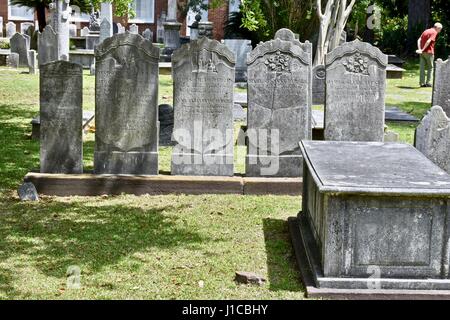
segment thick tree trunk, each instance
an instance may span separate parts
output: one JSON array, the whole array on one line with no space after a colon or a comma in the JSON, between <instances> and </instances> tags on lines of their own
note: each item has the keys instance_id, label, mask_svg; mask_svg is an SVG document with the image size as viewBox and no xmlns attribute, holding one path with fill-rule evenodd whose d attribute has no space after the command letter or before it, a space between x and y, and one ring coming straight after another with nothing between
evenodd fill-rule
<instances>
[{"instance_id":1,"label":"thick tree trunk","mask_svg":"<svg viewBox=\"0 0 450 320\"><path fill-rule=\"evenodd\" d=\"M39 24L39 31L42 33L46 25L46 9L45 5L41 4L39 4L36 8L38 22Z\"/></svg>"},{"instance_id":2,"label":"thick tree trunk","mask_svg":"<svg viewBox=\"0 0 450 320\"><path fill-rule=\"evenodd\" d=\"M431 26L431 0L409 0L408 15L408 46L411 51L415 48L415 44L418 38L423 31Z\"/></svg>"}]
</instances>

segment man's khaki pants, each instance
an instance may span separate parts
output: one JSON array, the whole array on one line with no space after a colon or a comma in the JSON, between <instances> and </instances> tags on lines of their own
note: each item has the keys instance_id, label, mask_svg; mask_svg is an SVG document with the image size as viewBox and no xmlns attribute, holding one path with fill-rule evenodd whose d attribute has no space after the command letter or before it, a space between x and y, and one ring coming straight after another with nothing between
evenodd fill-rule
<instances>
[{"instance_id":1,"label":"man's khaki pants","mask_svg":"<svg viewBox=\"0 0 450 320\"><path fill-rule=\"evenodd\" d=\"M431 84L431 80L433 68L434 60L434 55L429 53L422 53L420 56L420 85L429 84ZM426 82L425 80L425 69L427 72Z\"/></svg>"}]
</instances>

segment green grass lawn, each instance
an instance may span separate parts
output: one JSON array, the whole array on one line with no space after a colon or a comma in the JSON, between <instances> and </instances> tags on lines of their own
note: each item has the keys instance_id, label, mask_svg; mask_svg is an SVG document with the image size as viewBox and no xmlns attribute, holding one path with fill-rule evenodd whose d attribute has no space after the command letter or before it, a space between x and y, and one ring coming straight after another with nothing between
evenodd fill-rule
<instances>
[{"instance_id":1,"label":"green grass lawn","mask_svg":"<svg viewBox=\"0 0 450 320\"><path fill-rule=\"evenodd\" d=\"M16 191L26 173L39 165L39 143L30 139L31 128L30 120L39 111L38 76L25 74L25 69L16 70L1 67L0 72L0 196L0 299L88 299L92 298L107 299L221 299L302 299L304 292L299 279L290 242L286 220L301 209L300 197L282 196L191 195L90 197L42 197L41 202L31 203L19 202ZM403 80L388 80L387 104L397 106L420 118L430 106L431 89L417 89L418 77L417 65L408 64L409 70ZM269 282L261 287L238 285L232 280L237 270L257 272L265 276ZM86 73L84 77L84 109L94 110L94 78ZM66 271L71 266L78 266L81 271L81 289L70 289L67 285ZM390 129L399 132L402 141L412 144L414 125L389 123ZM85 136L84 153L85 169L92 169L94 141L93 133ZM169 76L160 76L160 103L172 101L171 80ZM160 170L170 171L170 148L163 146L160 150ZM245 148L236 148L236 172L244 172L243 156Z\"/></svg>"}]
</instances>

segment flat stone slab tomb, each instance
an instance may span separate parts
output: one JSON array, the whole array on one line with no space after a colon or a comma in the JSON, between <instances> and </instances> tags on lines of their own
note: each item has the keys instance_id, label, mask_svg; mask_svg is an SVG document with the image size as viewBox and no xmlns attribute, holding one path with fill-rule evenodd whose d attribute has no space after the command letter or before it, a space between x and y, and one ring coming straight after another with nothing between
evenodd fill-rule
<instances>
[{"instance_id":1,"label":"flat stone slab tomb","mask_svg":"<svg viewBox=\"0 0 450 320\"><path fill-rule=\"evenodd\" d=\"M311 141L302 141L301 146L304 162L302 212L295 218L289 218L290 231L299 266L308 296L317 296L337 298L362 298L366 299L387 298L417 299L450 298L449 260L450 176L434 164L412 146L398 143Z\"/></svg>"}]
</instances>

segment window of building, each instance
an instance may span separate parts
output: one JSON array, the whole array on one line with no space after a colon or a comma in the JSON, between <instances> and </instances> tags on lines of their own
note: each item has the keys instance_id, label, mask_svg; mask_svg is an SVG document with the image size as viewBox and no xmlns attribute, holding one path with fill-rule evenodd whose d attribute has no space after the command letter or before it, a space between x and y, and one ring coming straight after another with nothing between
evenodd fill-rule
<instances>
[{"instance_id":1,"label":"window of building","mask_svg":"<svg viewBox=\"0 0 450 320\"><path fill-rule=\"evenodd\" d=\"M23 6L12 5L8 2L8 19L11 20L22 20L33 21L34 19L34 8L31 8Z\"/></svg>"},{"instance_id":2,"label":"window of building","mask_svg":"<svg viewBox=\"0 0 450 320\"><path fill-rule=\"evenodd\" d=\"M154 23L154 0L134 0L132 4L132 7L136 14L135 18L131 19L130 18L130 22L135 23Z\"/></svg>"},{"instance_id":3,"label":"window of building","mask_svg":"<svg viewBox=\"0 0 450 320\"><path fill-rule=\"evenodd\" d=\"M75 5L71 5L72 10L72 14L70 20L72 22L89 22L90 18L90 14L84 13L82 13L79 7Z\"/></svg>"}]
</instances>

